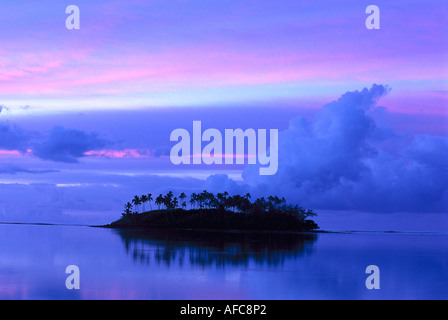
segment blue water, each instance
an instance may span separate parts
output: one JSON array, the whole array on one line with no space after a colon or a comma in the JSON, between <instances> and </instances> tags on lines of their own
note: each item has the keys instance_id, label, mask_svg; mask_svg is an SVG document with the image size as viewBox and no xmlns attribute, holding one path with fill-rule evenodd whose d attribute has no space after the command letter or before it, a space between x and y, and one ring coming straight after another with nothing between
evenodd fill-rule
<instances>
[{"instance_id":1,"label":"blue water","mask_svg":"<svg viewBox=\"0 0 448 320\"><path fill-rule=\"evenodd\" d=\"M0 224L0 299L448 299L448 233L385 233L366 232L319 234L299 236L254 235L237 233L162 232L144 233L78 226L57 226ZM65 283L68 276L65 272L68 265L78 265L80 272L80 289L67 290ZM365 283L367 276L365 270L368 265L377 265L380 271L380 289L367 289Z\"/></svg>"}]
</instances>

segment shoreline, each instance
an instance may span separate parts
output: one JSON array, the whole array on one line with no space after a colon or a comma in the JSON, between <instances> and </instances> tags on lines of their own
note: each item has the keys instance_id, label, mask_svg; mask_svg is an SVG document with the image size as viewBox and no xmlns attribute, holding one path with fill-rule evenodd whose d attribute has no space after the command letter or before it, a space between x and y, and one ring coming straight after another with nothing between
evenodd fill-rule
<instances>
[{"instance_id":1,"label":"shoreline","mask_svg":"<svg viewBox=\"0 0 448 320\"><path fill-rule=\"evenodd\" d=\"M127 226L113 226L110 224L106 225L100 225L90 226L90 227L110 229L121 230L127 230L144 231L149 232L154 230L155 231L165 230L170 231L192 231L224 233L233 233L268 234L291 234L298 235L303 234L326 233L346 233L342 231L319 230L305 231L277 230L261 230L239 229L234 229L202 228L190 228L168 227L149 227Z\"/></svg>"},{"instance_id":2,"label":"shoreline","mask_svg":"<svg viewBox=\"0 0 448 320\"><path fill-rule=\"evenodd\" d=\"M160 230L176 230L218 232L227 232L231 233L248 232L255 233L253 232L262 233L276 233L280 234L285 233L293 234L316 233L341 234L366 233L395 234L423 234L448 235L448 231L417 231L395 230L326 230L322 229L311 231L296 232L276 231L265 231L261 230L259 231L249 230L227 229L193 229L171 228L150 228L128 227L113 227L109 224L103 225L75 224L63 223L54 223L32 222L14 222L0 221L0 225L22 225L45 226L58 226L100 228L106 229L127 230L143 231Z\"/></svg>"}]
</instances>

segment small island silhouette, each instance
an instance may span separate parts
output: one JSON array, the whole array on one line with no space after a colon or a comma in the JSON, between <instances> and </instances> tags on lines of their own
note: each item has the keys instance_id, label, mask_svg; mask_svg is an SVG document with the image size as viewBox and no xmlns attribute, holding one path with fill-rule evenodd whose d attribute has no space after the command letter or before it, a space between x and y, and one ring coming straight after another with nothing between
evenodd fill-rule
<instances>
[{"instance_id":1,"label":"small island silhouette","mask_svg":"<svg viewBox=\"0 0 448 320\"><path fill-rule=\"evenodd\" d=\"M126 203L121 218L103 227L114 228L140 228L147 229L160 228L183 229L225 230L258 231L307 232L319 229L318 225L312 220L307 218L317 216L313 210L303 208L297 205L287 204L285 199L272 196L259 198L251 202L251 194L230 196L227 192L214 194L205 190L200 193L192 193L189 200L190 209L187 209L187 195L183 192L176 198L171 190L165 195L161 194L154 199L152 194L136 195L131 201ZM148 202L150 210L146 211L145 206ZM152 208L152 200L158 209Z\"/></svg>"}]
</instances>

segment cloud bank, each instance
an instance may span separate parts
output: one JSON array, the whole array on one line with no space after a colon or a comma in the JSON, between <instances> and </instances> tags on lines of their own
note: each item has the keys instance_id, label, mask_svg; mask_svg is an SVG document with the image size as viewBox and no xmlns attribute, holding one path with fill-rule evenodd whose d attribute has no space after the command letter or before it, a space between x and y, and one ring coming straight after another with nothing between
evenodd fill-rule
<instances>
[{"instance_id":1,"label":"cloud bank","mask_svg":"<svg viewBox=\"0 0 448 320\"><path fill-rule=\"evenodd\" d=\"M8 123L0 123L0 149L7 150L16 150L21 152L25 151L29 142L30 138L29 134L25 131L17 126L12 125Z\"/></svg>"},{"instance_id":2,"label":"cloud bank","mask_svg":"<svg viewBox=\"0 0 448 320\"><path fill-rule=\"evenodd\" d=\"M86 152L100 150L113 144L112 142L99 137L98 133L92 132L89 133L82 130L72 129L59 126L55 126L47 133L38 133L31 131L25 130L16 125L12 125L7 122L0 122L0 150L15 151L19 152L23 154L32 155L43 160L49 160L57 162L74 163L78 162L78 158L86 156Z\"/></svg>"},{"instance_id":3,"label":"cloud bank","mask_svg":"<svg viewBox=\"0 0 448 320\"><path fill-rule=\"evenodd\" d=\"M78 158L85 156L85 153L89 151L99 150L105 147L110 143L105 140L100 139L96 133L87 133L83 131L74 129L67 129L56 125L51 131L49 135L45 141L36 145L33 150L33 153L38 157L45 160L59 161L60 162L74 163L78 162Z\"/></svg>"},{"instance_id":4,"label":"cloud bank","mask_svg":"<svg viewBox=\"0 0 448 320\"><path fill-rule=\"evenodd\" d=\"M400 148L388 153L381 147L392 141L400 140L400 134L389 128L383 128L376 123L373 116L379 99L387 94L390 89L382 85L374 85L369 89L344 93L338 100L325 105L312 121L299 117L292 120L288 129L279 133L279 169L276 175L269 177L258 176L256 167L248 166L242 176L255 194L278 194L304 206L318 209L341 210L352 210L370 212L446 212L448 208L448 164L446 160L448 153L448 138L440 136L415 135L410 142L399 144Z\"/></svg>"}]
</instances>

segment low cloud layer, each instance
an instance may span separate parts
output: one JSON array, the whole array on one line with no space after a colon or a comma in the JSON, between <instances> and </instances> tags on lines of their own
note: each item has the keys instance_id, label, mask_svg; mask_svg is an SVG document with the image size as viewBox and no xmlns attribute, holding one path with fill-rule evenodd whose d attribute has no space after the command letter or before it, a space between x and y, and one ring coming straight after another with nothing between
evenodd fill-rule
<instances>
[{"instance_id":1,"label":"low cloud layer","mask_svg":"<svg viewBox=\"0 0 448 320\"><path fill-rule=\"evenodd\" d=\"M56 172L58 172L58 170L48 169L32 169L26 168L12 164L0 164L0 174L7 174L14 175L20 173L41 174Z\"/></svg>"},{"instance_id":2,"label":"low cloud layer","mask_svg":"<svg viewBox=\"0 0 448 320\"><path fill-rule=\"evenodd\" d=\"M388 93L389 87L374 84L369 90L347 92L337 100L325 105L312 122L299 117L292 120L288 129L279 134L279 166L278 173L271 177L258 176L256 168L249 165L242 176L256 194L277 194L308 207L319 209L367 211L372 212L446 212L448 208L448 166L446 159L448 152L448 138L439 136L417 135L392 152L387 152L381 147L392 141L400 140L400 134L390 129L378 126L373 116L379 98Z\"/></svg>"}]
</instances>

